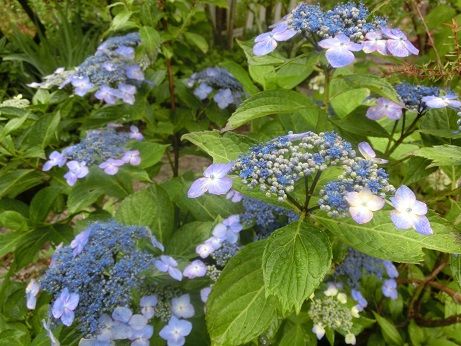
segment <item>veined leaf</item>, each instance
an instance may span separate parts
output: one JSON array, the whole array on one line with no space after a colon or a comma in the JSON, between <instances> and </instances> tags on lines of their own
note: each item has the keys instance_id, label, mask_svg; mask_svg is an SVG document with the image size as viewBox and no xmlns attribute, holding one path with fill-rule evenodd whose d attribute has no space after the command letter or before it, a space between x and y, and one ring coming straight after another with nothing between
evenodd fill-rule
<instances>
[{"instance_id":1,"label":"veined leaf","mask_svg":"<svg viewBox=\"0 0 461 346\"><path fill-rule=\"evenodd\" d=\"M416 157L417 156L423 157L432 161L430 167L437 166L446 166L461 165L461 147L456 146L452 145L442 145L438 146L421 148L413 153Z\"/></svg>"},{"instance_id":2,"label":"veined leaf","mask_svg":"<svg viewBox=\"0 0 461 346\"><path fill-rule=\"evenodd\" d=\"M367 74L352 74L348 75L344 75L336 77L336 78L340 79L349 85L350 89L367 88L373 93L391 100L397 103L401 103L400 99L397 93L391 84L381 77L373 75ZM337 95L330 95L332 98Z\"/></svg>"}]
</instances>

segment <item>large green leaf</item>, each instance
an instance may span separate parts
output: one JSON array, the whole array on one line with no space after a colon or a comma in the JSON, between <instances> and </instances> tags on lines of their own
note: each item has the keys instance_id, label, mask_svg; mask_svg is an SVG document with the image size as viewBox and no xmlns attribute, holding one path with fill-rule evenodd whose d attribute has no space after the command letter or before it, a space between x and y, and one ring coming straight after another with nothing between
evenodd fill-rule
<instances>
[{"instance_id":1,"label":"large green leaf","mask_svg":"<svg viewBox=\"0 0 461 346\"><path fill-rule=\"evenodd\" d=\"M184 225L176 231L174 233L172 237L166 244L166 251L172 256L177 257L192 258L196 257L195 249L197 245L205 241L210 236L214 223L209 221L202 222L198 221L194 221Z\"/></svg>"},{"instance_id":2,"label":"large green leaf","mask_svg":"<svg viewBox=\"0 0 461 346\"><path fill-rule=\"evenodd\" d=\"M220 67L221 66L225 68L242 84L245 91L250 95L254 94L260 90L253 84L253 83L246 70L241 65L229 60L225 60L224 62L220 63Z\"/></svg>"},{"instance_id":3,"label":"large green leaf","mask_svg":"<svg viewBox=\"0 0 461 346\"><path fill-rule=\"evenodd\" d=\"M212 157L214 162L226 163L235 160L242 153L248 150L255 142L251 139L245 136L232 133L227 133L222 135L217 131L204 131L200 132L195 132L186 134L182 136L182 140L187 140L193 143Z\"/></svg>"},{"instance_id":4,"label":"large green leaf","mask_svg":"<svg viewBox=\"0 0 461 346\"><path fill-rule=\"evenodd\" d=\"M349 87L351 89L367 88L373 93L391 100L398 103L401 103L400 99L397 93L391 84L381 77L375 75L365 74L351 74L349 75L342 75L335 78L339 79L341 82L345 82ZM331 98L337 95L330 95Z\"/></svg>"},{"instance_id":5,"label":"large green leaf","mask_svg":"<svg viewBox=\"0 0 461 346\"><path fill-rule=\"evenodd\" d=\"M298 314L305 300L314 292L330 268L332 256L329 238L324 232L312 226L303 219L295 223L290 224L276 231L268 238L263 257L263 273L266 290L266 294L276 296L280 302L283 312L295 310Z\"/></svg>"},{"instance_id":6,"label":"large green leaf","mask_svg":"<svg viewBox=\"0 0 461 346\"><path fill-rule=\"evenodd\" d=\"M413 153L416 157L417 156L423 157L432 161L432 164L429 166L444 166L461 165L461 147L456 146L452 145L443 145L439 146L421 148Z\"/></svg>"},{"instance_id":7,"label":"large green leaf","mask_svg":"<svg viewBox=\"0 0 461 346\"><path fill-rule=\"evenodd\" d=\"M61 193L62 195L62 189L56 186L48 186L36 193L31 202L30 209L30 217L31 221L36 223L44 221L53 207L56 200Z\"/></svg>"},{"instance_id":8,"label":"large green leaf","mask_svg":"<svg viewBox=\"0 0 461 346\"><path fill-rule=\"evenodd\" d=\"M259 241L248 245L229 261L216 284L214 285L207 304L207 325L213 344L230 346L243 344L251 341L261 334L270 326L273 319L277 318L276 302L274 297L266 298L261 267L265 241Z\"/></svg>"},{"instance_id":9,"label":"large green leaf","mask_svg":"<svg viewBox=\"0 0 461 346\"><path fill-rule=\"evenodd\" d=\"M11 197L15 197L24 191L28 189L41 183L45 176L45 175L32 169L18 169L0 176L0 197L3 197L7 195Z\"/></svg>"},{"instance_id":10,"label":"large green leaf","mask_svg":"<svg viewBox=\"0 0 461 346\"><path fill-rule=\"evenodd\" d=\"M116 213L116 219L125 224L130 225L149 226L160 241L164 242L169 239L173 230L174 222L174 207L166 191L161 187L157 185L154 185L144 190L136 192L130 195L122 201L119 208Z\"/></svg>"},{"instance_id":11,"label":"large green leaf","mask_svg":"<svg viewBox=\"0 0 461 346\"><path fill-rule=\"evenodd\" d=\"M371 256L398 262L416 263L423 260L423 249L425 248L450 253L461 253L461 236L456 230L446 225L444 220L435 216L429 218L434 234L427 236L419 234L414 230L397 230L390 219L390 211L381 211L374 214L373 220L366 224L357 224L350 218L342 218L334 219L321 214L313 216L343 242L352 247Z\"/></svg>"},{"instance_id":12,"label":"large green leaf","mask_svg":"<svg viewBox=\"0 0 461 346\"><path fill-rule=\"evenodd\" d=\"M231 130L239 127L255 119L270 115L290 113L296 112L301 110L306 111L318 112L319 107L313 102L301 93L289 90L270 90L257 93L244 101L232 115L229 119L224 130Z\"/></svg>"}]
</instances>

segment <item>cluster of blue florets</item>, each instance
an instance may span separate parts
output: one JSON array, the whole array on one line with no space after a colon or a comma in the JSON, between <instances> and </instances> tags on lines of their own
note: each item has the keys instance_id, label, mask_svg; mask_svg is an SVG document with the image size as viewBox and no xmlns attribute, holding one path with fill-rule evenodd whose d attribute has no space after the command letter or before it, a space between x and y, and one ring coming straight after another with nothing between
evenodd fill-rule
<instances>
[{"instance_id":1,"label":"cluster of blue florets","mask_svg":"<svg viewBox=\"0 0 461 346\"><path fill-rule=\"evenodd\" d=\"M135 61L135 49L140 42L140 38L139 33L131 33L126 35L113 37L106 40L98 47L96 53L88 58L73 71L67 71L62 68L57 69L52 75L45 77L43 83L33 83L29 86L47 88L58 84L61 88L69 84L73 86L75 95L83 96L91 91L95 91L95 97L100 100L108 104L114 104L119 100L132 105L135 101L135 95L138 87L144 80L143 68Z\"/></svg>"},{"instance_id":2,"label":"cluster of blue florets","mask_svg":"<svg viewBox=\"0 0 461 346\"><path fill-rule=\"evenodd\" d=\"M367 306L367 302L360 292L362 278L365 276L372 276L383 282L381 289L384 296L395 300L398 296L396 279L399 275L397 270L393 263L389 261L376 258L369 256L350 248L344 260L335 270L333 277L336 282L342 282L348 285L351 290L352 296L358 303L360 310L362 310Z\"/></svg>"},{"instance_id":3,"label":"cluster of blue florets","mask_svg":"<svg viewBox=\"0 0 461 346\"><path fill-rule=\"evenodd\" d=\"M99 325L99 319L103 313L110 313L118 306L124 306L129 303L131 290L137 288L141 285L142 273L154 265L155 258L151 254L138 249L137 242L142 240L151 242L153 238L149 230L143 227L129 226L122 226L114 221L93 223L72 242L70 246L60 247L53 256L50 267L41 279L40 284L41 289L50 293L53 301L65 289L79 295L79 301L75 311L75 315L79 328L84 335L91 335L97 332Z\"/></svg>"},{"instance_id":4,"label":"cluster of blue florets","mask_svg":"<svg viewBox=\"0 0 461 346\"><path fill-rule=\"evenodd\" d=\"M383 168L379 168L377 162L357 157L343 165L344 173L339 176L337 180L331 181L324 185L320 191L320 196L318 203L321 209L326 211L330 217L347 216L349 205L345 199L346 193L355 191L358 192L366 188L370 190L373 194L384 198L389 194L394 192L394 188L389 182L387 173Z\"/></svg>"},{"instance_id":5,"label":"cluster of blue florets","mask_svg":"<svg viewBox=\"0 0 461 346\"><path fill-rule=\"evenodd\" d=\"M120 130L118 125L111 125L104 129L92 130L88 131L83 139L77 144L68 147L62 150L62 152L54 151L49 156L49 160L43 165L43 170L47 171L56 166L62 167L66 164L69 170L64 176L69 185L74 185L78 179L85 177L89 172L89 166L96 165L109 175L113 175L117 173L122 166L127 164L136 166L141 163L140 151L136 150L129 150L128 147L130 141L136 140L140 141L144 138L136 126L130 126L130 132Z\"/></svg>"},{"instance_id":6,"label":"cluster of blue florets","mask_svg":"<svg viewBox=\"0 0 461 346\"><path fill-rule=\"evenodd\" d=\"M275 230L287 224L298 220L299 216L292 211L284 208L272 205L256 199L244 196L242 202L245 211L240 216L242 223L246 225L255 225L257 236L257 238L264 238L271 234Z\"/></svg>"},{"instance_id":7,"label":"cluster of blue florets","mask_svg":"<svg viewBox=\"0 0 461 346\"><path fill-rule=\"evenodd\" d=\"M187 83L190 88L195 87L194 91L194 95L201 100L207 99L213 93L213 99L220 109L224 109L231 105L238 106L241 102L245 95L243 88L239 81L234 78L226 69L218 67L209 67L199 72L192 74Z\"/></svg>"},{"instance_id":8,"label":"cluster of blue florets","mask_svg":"<svg viewBox=\"0 0 461 346\"><path fill-rule=\"evenodd\" d=\"M336 6L332 9L324 12L319 5L315 5L303 3L299 5L289 14L287 22L291 27L297 31L303 31L305 34L317 37L321 39L335 36L338 33L342 33L349 37L351 40L356 41L364 40L365 36L368 32L377 30L386 25L386 21L382 18L377 17L370 20L370 13L366 6L362 3L348 2Z\"/></svg>"},{"instance_id":9,"label":"cluster of blue florets","mask_svg":"<svg viewBox=\"0 0 461 346\"><path fill-rule=\"evenodd\" d=\"M395 86L395 89L404 103L407 108L414 109L420 111L425 110L426 106L422 98L428 96L440 96L440 89L437 87L430 87L422 85L415 85L407 83L400 83Z\"/></svg>"},{"instance_id":10,"label":"cluster of blue florets","mask_svg":"<svg viewBox=\"0 0 461 346\"><path fill-rule=\"evenodd\" d=\"M328 132L317 134L310 132L299 134L290 134L276 138L264 144L252 147L249 153L239 157L236 161L233 170L242 178L243 183L251 187L257 186L269 196L276 195L279 200L286 200L288 192L293 191L295 182L299 179L326 170L329 166L350 165L354 162L355 152L349 142L345 141L334 132Z\"/></svg>"}]
</instances>

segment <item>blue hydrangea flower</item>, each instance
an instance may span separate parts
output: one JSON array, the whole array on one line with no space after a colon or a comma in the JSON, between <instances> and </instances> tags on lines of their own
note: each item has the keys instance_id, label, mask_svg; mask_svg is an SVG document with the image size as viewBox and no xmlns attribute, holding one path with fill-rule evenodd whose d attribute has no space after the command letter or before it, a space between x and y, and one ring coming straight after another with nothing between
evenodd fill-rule
<instances>
[{"instance_id":1,"label":"blue hydrangea flower","mask_svg":"<svg viewBox=\"0 0 461 346\"><path fill-rule=\"evenodd\" d=\"M372 220L373 216L373 212L380 210L384 207L386 201L382 198L373 194L367 187L362 190L356 193L355 191L346 193L345 198L349 205L349 212L353 220L359 224L363 224L367 223Z\"/></svg>"},{"instance_id":2,"label":"blue hydrangea flower","mask_svg":"<svg viewBox=\"0 0 461 346\"><path fill-rule=\"evenodd\" d=\"M157 296L155 295L151 295L147 296L143 296L140 301L140 305L142 314L148 319L152 318L154 316L155 312L155 307L157 306L158 300Z\"/></svg>"},{"instance_id":3,"label":"blue hydrangea flower","mask_svg":"<svg viewBox=\"0 0 461 346\"><path fill-rule=\"evenodd\" d=\"M388 52L392 55L398 57L406 57L410 55L419 55L419 50L410 42L406 36L402 31L398 29L382 28L382 32L386 38L386 47Z\"/></svg>"},{"instance_id":4,"label":"blue hydrangea flower","mask_svg":"<svg viewBox=\"0 0 461 346\"><path fill-rule=\"evenodd\" d=\"M378 98L376 101L376 105L368 108L366 115L368 119L374 120L378 120L385 117L392 120L397 120L402 117L402 113L403 107L396 103L385 98Z\"/></svg>"},{"instance_id":5,"label":"blue hydrangea flower","mask_svg":"<svg viewBox=\"0 0 461 346\"><path fill-rule=\"evenodd\" d=\"M183 274L186 278L193 279L199 277L203 277L206 275L207 269L206 265L200 260L194 260L184 269Z\"/></svg>"},{"instance_id":6,"label":"blue hydrangea flower","mask_svg":"<svg viewBox=\"0 0 461 346\"><path fill-rule=\"evenodd\" d=\"M48 171L55 166L62 167L64 166L67 160L66 157L57 151L53 151L49 156L49 160L44 164L42 170L44 171Z\"/></svg>"},{"instance_id":7,"label":"blue hydrangea flower","mask_svg":"<svg viewBox=\"0 0 461 346\"><path fill-rule=\"evenodd\" d=\"M392 279L389 279L384 281L382 288L383 295L393 300L397 299L398 295L397 287L397 283L396 280Z\"/></svg>"},{"instance_id":8,"label":"blue hydrangea flower","mask_svg":"<svg viewBox=\"0 0 461 346\"><path fill-rule=\"evenodd\" d=\"M353 63L355 60L354 52L362 50L362 45L357 43L352 42L349 37L342 33L338 33L334 38L328 38L323 40L318 43L320 47L326 49L326 57L331 66L335 68L343 67Z\"/></svg>"},{"instance_id":9,"label":"blue hydrangea flower","mask_svg":"<svg viewBox=\"0 0 461 346\"><path fill-rule=\"evenodd\" d=\"M52 308L52 314L55 319L60 319L64 325L69 326L71 325L74 319L74 311L78 304L79 300L79 296L77 293L73 293L69 292L68 288L66 286L54 302Z\"/></svg>"},{"instance_id":10,"label":"blue hydrangea flower","mask_svg":"<svg viewBox=\"0 0 461 346\"><path fill-rule=\"evenodd\" d=\"M415 109L419 112L424 111L427 107L423 100L424 97L429 96L440 96L440 89L436 87L429 87L421 85L414 85L407 83L400 83L395 86L395 89L404 103L407 108L411 109Z\"/></svg>"},{"instance_id":11,"label":"blue hydrangea flower","mask_svg":"<svg viewBox=\"0 0 461 346\"><path fill-rule=\"evenodd\" d=\"M204 177L200 178L193 182L191 186L188 191L188 198L196 198L202 195L207 192L218 195L226 194L232 187L232 179L226 175L230 172L234 163L229 163L227 164L213 164L208 167L204 172Z\"/></svg>"},{"instance_id":12,"label":"blue hydrangea flower","mask_svg":"<svg viewBox=\"0 0 461 346\"><path fill-rule=\"evenodd\" d=\"M461 101L459 101L458 97L455 93L450 92L443 96L433 96L435 95L427 96L423 97L422 100L428 108L435 109L450 107L451 108L457 109L461 108Z\"/></svg>"},{"instance_id":13,"label":"blue hydrangea flower","mask_svg":"<svg viewBox=\"0 0 461 346\"><path fill-rule=\"evenodd\" d=\"M180 346L184 345L185 341L185 336L189 335L192 329L192 324L188 321L176 318L177 317L173 316L165 327L161 330L159 334L161 338L167 341L167 346Z\"/></svg>"},{"instance_id":14,"label":"blue hydrangea flower","mask_svg":"<svg viewBox=\"0 0 461 346\"><path fill-rule=\"evenodd\" d=\"M71 242L70 246L73 250L73 255L75 256L81 253L88 242L91 233L91 229L87 229L76 236L72 242Z\"/></svg>"},{"instance_id":15,"label":"blue hydrangea flower","mask_svg":"<svg viewBox=\"0 0 461 346\"><path fill-rule=\"evenodd\" d=\"M158 270L162 272L166 272L174 279L178 281L182 281L182 273L177 267L177 262L171 256L161 255L159 259L155 261L155 266Z\"/></svg>"},{"instance_id":16,"label":"blue hydrangea flower","mask_svg":"<svg viewBox=\"0 0 461 346\"><path fill-rule=\"evenodd\" d=\"M184 294L179 297L175 298L172 299L171 304L171 310L174 315L179 318L190 318L194 316L195 314L195 310L193 306L190 302L190 295L188 294Z\"/></svg>"},{"instance_id":17,"label":"blue hydrangea flower","mask_svg":"<svg viewBox=\"0 0 461 346\"><path fill-rule=\"evenodd\" d=\"M193 92L195 96L201 100L203 100L207 99L208 95L213 91L213 88L209 86L205 83L200 83L200 84Z\"/></svg>"},{"instance_id":18,"label":"blue hydrangea flower","mask_svg":"<svg viewBox=\"0 0 461 346\"><path fill-rule=\"evenodd\" d=\"M40 284L34 279L32 279L29 283L26 288L26 305L28 309L33 310L34 310L36 306L37 296L40 290Z\"/></svg>"},{"instance_id":19,"label":"blue hydrangea flower","mask_svg":"<svg viewBox=\"0 0 461 346\"><path fill-rule=\"evenodd\" d=\"M274 25L271 31L269 32L258 35L255 39L255 46L253 47L253 51L254 55L259 56L265 55L273 51L277 46L278 42L286 41L290 39L297 34L297 31L289 27L285 20Z\"/></svg>"},{"instance_id":20,"label":"blue hydrangea flower","mask_svg":"<svg viewBox=\"0 0 461 346\"><path fill-rule=\"evenodd\" d=\"M234 103L234 97L231 90L229 89L220 89L213 97L213 99L221 110L227 108L230 104Z\"/></svg>"}]
</instances>

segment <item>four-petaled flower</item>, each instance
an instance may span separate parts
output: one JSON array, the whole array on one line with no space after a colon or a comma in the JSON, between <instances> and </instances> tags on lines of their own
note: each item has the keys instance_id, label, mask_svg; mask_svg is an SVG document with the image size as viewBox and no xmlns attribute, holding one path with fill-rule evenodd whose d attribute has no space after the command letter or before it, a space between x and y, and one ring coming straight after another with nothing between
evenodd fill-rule
<instances>
[{"instance_id":1,"label":"four-petaled flower","mask_svg":"<svg viewBox=\"0 0 461 346\"><path fill-rule=\"evenodd\" d=\"M211 87L205 83L200 83L200 84L193 92L195 96L201 100L205 100L208 96L213 90L212 87Z\"/></svg>"},{"instance_id":2,"label":"four-petaled flower","mask_svg":"<svg viewBox=\"0 0 461 346\"><path fill-rule=\"evenodd\" d=\"M76 181L86 176L89 172L89 170L85 162L80 162L73 160L66 163L69 170L64 176L64 177L69 185L71 186L75 185Z\"/></svg>"},{"instance_id":3,"label":"four-petaled flower","mask_svg":"<svg viewBox=\"0 0 461 346\"><path fill-rule=\"evenodd\" d=\"M382 287L382 291L383 295L393 300L397 299L398 295L397 287L397 283L396 280L392 279L389 279L384 281Z\"/></svg>"},{"instance_id":4,"label":"four-petaled flower","mask_svg":"<svg viewBox=\"0 0 461 346\"><path fill-rule=\"evenodd\" d=\"M177 317L173 316L165 327L163 327L159 334L161 338L167 341L167 346L180 346L184 345L185 341L185 336L189 335L192 329L192 325L189 321L176 318Z\"/></svg>"},{"instance_id":5,"label":"four-petaled flower","mask_svg":"<svg viewBox=\"0 0 461 346\"><path fill-rule=\"evenodd\" d=\"M190 298L189 294L185 294L181 296L176 298L173 298L171 302L171 310L174 315L179 318L190 318L194 316L195 312L193 305L190 302Z\"/></svg>"},{"instance_id":6,"label":"four-petaled flower","mask_svg":"<svg viewBox=\"0 0 461 346\"><path fill-rule=\"evenodd\" d=\"M365 36L366 40L363 43L363 51L368 54L374 52L378 52L383 55L387 55L386 42L386 41L383 37L381 32L379 31L370 31L372 32L368 32Z\"/></svg>"},{"instance_id":7,"label":"four-petaled flower","mask_svg":"<svg viewBox=\"0 0 461 346\"><path fill-rule=\"evenodd\" d=\"M200 178L193 182L188 192L188 198L196 198L202 195L207 191L211 194L222 195L227 193L231 189L232 185L232 179L229 177L227 175L233 167L233 162L225 164L213 164L208 167L204 172L204 177Z\"/></svg>"},{"instance_id":8,"label":"four-petaled flower","mask_svg":"<svg viewBox=\"0 0 461 346\"><path fill-rule=\"evenodd\" d=\"M378 164L383 164L388 162L387 160L379 158L376 157L376 154L371 146L368 142L362 142L358 144L358 147L359 151L365 159L372 161Z\"/></svg>"},{"instance_id":9,"label":"four-petaled flower","mask_svg":"<svg viewBox=\"0 0 461 346\"><path fill-rule=\"evenodd\" d=\"M278 42L290 40L298 32L290 28L286 22L281 22L276 24L270 32L263 33L259 35L255 38L255 43L253 50L254 55L258 56L262 56L268 54L274 50L277 46Z\"/></svg>"},{"instance_id":10,"label":"four-petaled flower","mask_svg":"<svg viewBox=\"0 0 461 346\"><path fill-rule=\"evenodd\" d=\"M148 319L152 318L154 316L155 312L155 308L158 302L157 296L153 295L148 295L150 296L143 296L140 301L141 313Z\"/></svg>"},{"instance_id":11,"label":"four-petaled flower","mask_svg":"<svg viewBox=\"0 0 461 346\"><path fill-rule=\"evenodd\" d=\"M91 232L91 228L90 228L86 230L77 235L72 241L70 245L70 246L73 250L73 255L74 257L81 253L82 252L84 247L88 242Z\"/></svg>"},{"instance_id":12,"label":"four-petaled flower","mask_svg":"<svg viewBox=\"0 0 461 346\"><path fill-rule=\"evenodd\" d=\"M316 336L318 340L322 339L326 332L323 326L319 324L315 324L312 329L312 331Z\"/></svg>"},{"instance_id":13,"label":"four-petaled flower","mask_svg":"<svg viewBox=\"0 0 461 346\"><path fill-rule=\"evenodd\" d=\"M129 137L138 141L142 141L144 137L143 136L139 130L137 126L133 125L131 125L130 128L130 132Z\"/></svg>"},{"instance_id":14,"label":"four-petaled flower","mask_svg":"<svg viewBox=\"0 0 461 346\"><path fill-rule=\"evenodd\" d=\"M106 161L100 164L99 168L103 169L106 174L110 175L114 175L119 172L120 167L124 165L125 163L123 160L119 159L113 159L111 158Z\"/></svg>"},{"instance_id":15,"label":"four-petaled flower","mask_svg":"<svg viewBox=\"0 0 461 346\"><path fill-rule=\"evenodd\" d=\"M48 160L43 166L42 170L44 171L48 171L55 166L62 167L64 166L67 160L65 156L57 151L53 151L50 155Z\"/></svg>"},{"instance_id":16,"label":"four-petaled flower","mask_svg":"<svg viewBox=\"0 0 461 346\"><path fill-rule=\"evenodd\" d=\"M126 152L125 152L121 159L124 163L127 163L131 165L136 166L140 164L141 162L140 152L137 150L131 150Z\"/></svg>"},{"instance_id":17,"label":"four-petaled flower","mask_svg":"<svg viewBox=\"0 0 461 346\"><path fill-rule=\"evenodd\" d=\"M408 39L404 33L400 29L383 28L382 32L386 39L386 47L388 52L392 55L398 57L406 57L410 55L418 55L419 51Z\"/></svg>"},{"instance_id":18,"label":"four-petaled flower","mask_svg":"<svg viewBox=\"0 0 461 346\"><path fill-rule=\"evenodd\" d=\"M384 117L386 117L392 120L399 120L402 116L402 112L403 106L400 105L392 101L385 98L378 98L375 106L368 108L366 115L369 119L374 120L378 120Z\"/></svg>"},{"instance_id":19,"label":"four-petaled flower","mask_svg":"<svg viewBox=\"0 0 461 346\"><path fill-rule=\"evenodd\" d=\"M372 220L374 211L377 211L383 208L386 201L382 198L373 194L369 189L365 188L358 192L349 192L344 196L349 205L349 211L353 220L359 224L363 224L368 222Z\"/></svg>"},{"instance_id":20,"label":"four-petaled flower","mask_svg":"<svg viewBox=\"0 0 461 346\"><path fill-rule=\"evenodd\" d=\"M234 102L234 98L232 92L229 88L225 88L227 89L221 89L215 94L213 98L216 103L220 109L224 109Z\"/></svg>"},{"instance_id":21,"label":"four-petaled flower","mask_svg":"<svg viewBox=\"0 0 461 346\"><path fill-rule=\"evenodd\" d=\"M427 107L435 109L448 107L457 109L461 107L461 101L459 101L458 96L455 94L450 92L443 96L426 96L422 98L423 103L424 102Z\"/></svg>"},{"instance_id":22,"label":"four-petaled flower","mask_svg":"<svg viewBox=\"0 0 461 346\"><path fill-rule=\"evenodd\" d=\"M193 279L198 277L202 277L206 275L207 269L206 265L200 260L194 260L184 269L183 274L186 278Z\"/></svg>"},{"instance_id":23,"label":"four-petaled flower","mask_svg":"<svg viewBox=\"0 0 461 346\"><path fill-rule=\"evenodd\" d=\"M70 293L68 289L64 288L58 297L53 304L52 309L52 314L55 319L60 319L64 325L69 326L71 325L74 319L74 311L78 305L79 299L79 295L76 293Z\"/></svg>"},{"instance_id":24,"label":"four-petaled flower","mask_svg":"<svg viewBox=\"0 0 461 346\"><path fill-rule=\"evenodd\" d=\"M354 62L355 58L354 54L351 52L362 50L362 44L352 42L349 37L342 33L338 33L334 38L328 38L323 40L318 43L321 48L327 49L326 54L326 58L332 67L337 68L346 66Z\"/></svg>"},{"instance_id":25,"label":"four-petaled flower","mask_svg":"<svg viewBox=\"0 0 461 346\"><path fill-rule=\"evenodd\" d=\"M174 279L178 281L182 281L182 272L177 268L177 264L176 260L169 256L163 255L161 255L159 260L156 260L154 264L157 269L162 272L168 272L169 275Z\"/></svg>"},{"instance_id":26,"label":"four-petaled flower","mask_svg":"<svg viewBox=\"0 0 461 346\"><path fill-rule=\"evenodd\" d=\"M395 209L391 213L391 220L398 229L408 229L413 228L419 233L425 235L433 234L428 218L425 216L427 212L427 207L425 203L416 200L415 195L407 186L403 185L395 191L395 196L390 198L392 204Z\"/></svg>"}]
</instances>

